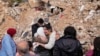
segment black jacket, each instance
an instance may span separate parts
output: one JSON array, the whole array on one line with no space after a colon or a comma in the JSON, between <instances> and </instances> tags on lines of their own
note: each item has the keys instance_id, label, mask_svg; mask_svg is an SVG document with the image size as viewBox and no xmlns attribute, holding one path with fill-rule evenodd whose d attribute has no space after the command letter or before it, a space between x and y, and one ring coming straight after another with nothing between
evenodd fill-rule
<instances>
[{"instance_id":1,"label":"black jacket","mask_svg":"<svg viewBox=\"0 0 100 56\"><path fill-rule=\"evenodd\" d=\"M37 31L37 30L40 26L36 23L37 24L33 24L32 27L32 38L34 35Z\"/></svg>"},{"instance_id":2,"label":"black jacket","mask_svg":"<svg viewBox=\"0 0 100 56\"><path fill-rule=\"evenodd\" d=\"M82 48L80 42L77 40L72 38L74 37L71 36L64 36L62 37L58 40L56 41L53 51L53 56L83 56Z\"/></svg>"}]
</instances>

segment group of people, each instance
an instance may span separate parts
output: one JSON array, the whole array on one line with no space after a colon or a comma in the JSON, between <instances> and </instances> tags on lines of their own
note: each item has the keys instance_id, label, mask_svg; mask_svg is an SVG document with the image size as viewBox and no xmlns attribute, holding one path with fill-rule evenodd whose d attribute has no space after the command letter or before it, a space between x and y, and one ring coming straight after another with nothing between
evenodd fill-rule
<instances>
[{"instance_id":1,"label":"group of people","mask_svg":"<svg viewBox=\"0 0 100 56\"><path fill-rule=\"evenodd\" d=\"M58 32L52 28L51 24L49 23L45 23L43 19L41 18L40 18L37 23L33 24L32 27L32 41L23 40L17 43L14 42L13 38L16 33L16 29L12 28L9 28L7 31L7 32L2 39L1 43L0 41L1 45L0 52L0 56L83 56L83 54L82 47L80 42L77 38L77 36L76 38L77 34L76 29L72 26L67 26L64 30L63 36L60 36ZM86 54L86 56L100 56L100 37L96 37L94 40L94 47L93 49L88 51Z\"/></svg>"}]
</instances>

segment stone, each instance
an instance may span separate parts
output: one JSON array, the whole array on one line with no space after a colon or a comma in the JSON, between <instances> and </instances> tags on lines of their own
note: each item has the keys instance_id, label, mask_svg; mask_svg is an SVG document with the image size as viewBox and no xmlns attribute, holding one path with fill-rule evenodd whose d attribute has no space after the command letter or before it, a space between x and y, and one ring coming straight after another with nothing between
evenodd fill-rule
<instances>
[{"instance_id":1,"label":"stone","mask_svg":"<svg viewBox=\"0 0 100 56\"><path fill-rule=\"evenodd\" d=\"M37 7L35 3L39 2L41 0L28 0L28 2L24 2L19 4L19 5L15 7L16 6L12 7L7 7L9 6L0 0L1 1L0 4L0 22L4 22L0 25L0 36L7 32L5 31L10 27L15 27L17 30L16 39L20 40L19 38L27 40L33 40L31 39L32 35L31 32L31 28L32 24L34 24L38 22L36 21L40 18L42 18L46 21L44 22L50 22L54 30L55 28L60 34L60 36L63 36L63 32L65 28L65 27L70 26L74 26L77 31L77 35L78 41L79 39L81 43L85 45L81 45L84 47L84 51L88 50L89 46L88 44L91 44L93 41L95 37L100 35L100 14L99 9L97 9L100 3L99 3L100 1L96 2L92 2L89 0L62 0L64 1L60 0L50 0L50 5L53 6L65 9L61 12L61 9L59 12L61 13L54 15L51 14L49 9L50 9L49 6L47 10L47 7L46 10L39 11L34 9L35 5ZM46 3L49 1L46 0L42 0ZM87 31L90 30L89 32ZM85 19L85 23L84 21ZM67 2L64 2L65 1Z\"/></svg>"},{"instance_id":2,"label":"stone","mask_svg":"<svg viewBox=\"0 0 100 56\"><path fill-rule=\"evenodd\" d=\"M95 10L90 10L89 15L83 20L86 21L89 19L92 19L93 15L94 17Z\"/></svg>"}]
</instances>

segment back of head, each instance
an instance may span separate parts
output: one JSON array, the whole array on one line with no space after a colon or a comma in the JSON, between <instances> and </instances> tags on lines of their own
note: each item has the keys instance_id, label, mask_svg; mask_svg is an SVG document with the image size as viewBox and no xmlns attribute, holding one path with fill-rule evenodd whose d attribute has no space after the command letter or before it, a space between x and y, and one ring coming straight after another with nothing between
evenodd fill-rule
<instances>
[{"instance_id":1,"label":"back of head","mask_svg":"<svg viewBox=\"0 0 100 56\"><path fill-rule=\"evenodd\" d=\"M76 37L76 31L74 27L73 26L69 26L65 28L64 32L64 36L70 35L71 36Z\"/></svg>"},{"instance_id":2,"label":"back of head","mask_svg":"<svg viewBox=\"0 0 100 56\"><path fill-rule=\"evenodd\" d=\"M38 21L38 23L43 24L44 22L44 21L41 17Z\"/></svg>"},{"instance_id":3,"label":"back of head","mask_svg":"<svg viewBox=\"0 0 100 56\"><path fill-rule=\"evenodd\" d=\"M31 41L28 41L29 49L30 51L33 46Z\"/></svg>"},{"instance_id":4,"label":"back of head","mask_svg":"<svg viewBox=\"0 0 100 56\"><path fill-rule=\"evenodd\" d=\"M94 40L94 55L92 56L100 56L100 37L96 37Z\"/></svg>"},{"instance_id":5,"label":"back of head","mask_svg":"<svg viewBox=\"0 0 100 56\"><path fill-rule=\"evenodd\" d=\"M21 41L18 43L17 44L18 52L25 54L29 51L29 47L27 41L21 40L23 41Z\"/></svg>"}]
</instances>

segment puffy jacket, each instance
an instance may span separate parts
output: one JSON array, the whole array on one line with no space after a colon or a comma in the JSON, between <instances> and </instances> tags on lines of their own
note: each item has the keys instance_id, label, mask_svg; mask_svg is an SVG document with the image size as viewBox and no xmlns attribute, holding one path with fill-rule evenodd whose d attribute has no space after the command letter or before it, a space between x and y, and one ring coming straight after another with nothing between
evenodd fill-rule
<instances>
[{"instance_id":1,"label":"puffy jacket","mask_svg":"<svg viewBox=\"0 0 100 56\"><path fill-rule=\"evenodd\" d=\"M80 42L77 40L72 38L74 37L71 36L64 36L62 37L58 40L56 41L53 51L53 56L83 56L82 48Z\"/></svg>"}]
</instances>

